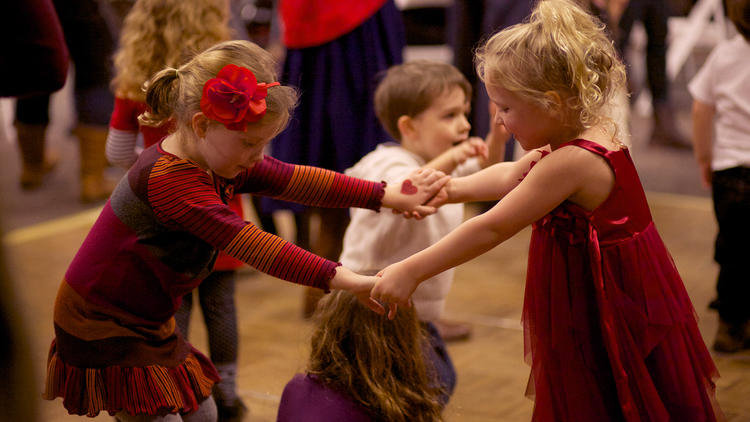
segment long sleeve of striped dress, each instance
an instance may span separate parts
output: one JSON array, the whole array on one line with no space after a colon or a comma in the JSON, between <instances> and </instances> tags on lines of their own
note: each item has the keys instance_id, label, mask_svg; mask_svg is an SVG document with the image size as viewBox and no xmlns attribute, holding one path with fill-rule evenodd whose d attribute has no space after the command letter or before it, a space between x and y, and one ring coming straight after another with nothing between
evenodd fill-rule
<instances>
[{"instance_id":1,"label":"long sleeve of striped dress","mask_svg":"<svg viewBox=\"0 0 750 422\"><path fill-rule=\"evenodd\" d=\"M364 181L325 170L287 164L268 158L234 180L213 177L194 163L166 153L157 145L144 151L114 191L68 269L58 292L54 315L55 335L48 361L46 398L63 397L65 406L70 413L93 416L103 410L114 412L125 409L132 414L157 414L192 411L210 394L212 384L218 379L211 363L175 332L174 315L183 295L195 288L210 271L219 249L268 274L296 283L326 289L338 264L301 249L242 220L225 203L236 192L249 192L318 206L379 208L385 190L382 183Z\"/></svg>"}]
</instances>

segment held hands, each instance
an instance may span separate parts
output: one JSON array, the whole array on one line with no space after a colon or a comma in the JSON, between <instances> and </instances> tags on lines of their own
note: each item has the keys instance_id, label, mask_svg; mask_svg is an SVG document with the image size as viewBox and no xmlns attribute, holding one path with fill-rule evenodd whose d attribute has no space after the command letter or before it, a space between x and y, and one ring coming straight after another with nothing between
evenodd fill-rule
<instances>
[{"instance_id":1,"label":"held hands","mask_svg":"<svg viewBox=\"0 0 750 422\"><path fill-rule=\"evenodd\" d=\"M395 316L398 306L411 306L411 302L410 297L416 289L419 283L415 278L411 276L396 263L387 267L377 274L378 280L370 293L370 299L382 303L387 303L389 308L388 318L392 320Z\"/></svg>"},{"instance_id":2,"label":"held hands","mask_svg":"<svg viewBox=\"0 0 750 422\"><path fill-rule=\"evenodd\" d=\"M370 296L370 292L378 278L373 276L365 276L354 272L342 266L337 267L335 276L330 280L330 289L338 289L347 290L353 293L359 302L380 315L384 314L385 310L381 304Z\"/></svg>"},{"instance_id":3,"label":"held hands","mask_svg":"<svg viewBox=\"0 0 750 422\"><path fill-rule=\"evenodd\" d=\"M393 208L395 213L403 212L405 216L420 218L432 214L436 212L436 208L432 206L423 205L434 197L448 181L450 177L442 172L428 168L419 168L410 173L402 182L398 183L390 184L386 187L383 199L383 206Z\"/></svg>"}]
</instances>

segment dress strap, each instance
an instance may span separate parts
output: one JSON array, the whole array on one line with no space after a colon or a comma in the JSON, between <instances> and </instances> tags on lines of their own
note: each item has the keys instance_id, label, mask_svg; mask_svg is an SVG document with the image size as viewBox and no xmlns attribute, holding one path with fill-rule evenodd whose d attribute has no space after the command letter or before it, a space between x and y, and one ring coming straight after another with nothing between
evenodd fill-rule
<instances>
[{"instance_id":1,"label":"dress strap","mask_svg":"<svg viewBox=\"0 0 750 422\"><path fill-rule=\"evenodd\" d=\"M590 151L598 155L605 156L611 151L607 149L601 145L585 139L577 138L570 141L564 143L560 145L560 148L566 146L570 145L574 145Z\"/></svg>"}]
</instances>

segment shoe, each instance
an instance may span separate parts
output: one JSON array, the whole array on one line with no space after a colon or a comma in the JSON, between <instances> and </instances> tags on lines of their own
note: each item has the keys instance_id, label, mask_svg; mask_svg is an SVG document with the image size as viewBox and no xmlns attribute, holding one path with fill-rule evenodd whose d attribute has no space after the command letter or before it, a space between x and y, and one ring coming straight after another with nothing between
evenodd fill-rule
<instances>
[{"instance_id":1,"label":"shoe","mask_svg":"<svg viewBox=\"0 0 750 422\"><path fill-rule=\"evenodd\" d=\"M726 353L734 353L747 348L750 348L750 322L746 322L741 324L731 324L721 319L720 318L719 324L713 345L713 349L716 351Z\"/></svg>"},{"instance_id":2,"label":"shoe","mask_svg":"<svg viewBox=\"0 0 750 422\"><path fill-rule=\"evenodd\" d=\"M446 342L450 342L466 340L470 338L473 329L472 324L441 319L434 322L434 324L443 340Z\"/></svg>"},{"instance_id":3,"label":"shoe","mask_svg":"<svg viewBox=\"0 0 750 422\"><path fill-rule=\"evenodd\" d=\"M653 120L654 124L650 141L651 145L668 147L670 148L687 150L692 149L691 143L681 135L674 120L674 112L668 103L660 103L654 105L654 109Z\"/></svg>"},{"instance_id":4,"label":"shoe","mask_svg":"<svg viewBox=\"0 0 750 422\"><path fill-rule=\"evenodd\" d=\"M218 422L240 422L244 420L245 416L249 414L249 410L238 396L231 405L227 405L217 402Z\"/></svg>"},{"instance_id":5,"label":"shoe","mask_svg":"<svg viewBox=\"0 0 750 422\"><path fill-rule=\"evenodd\" d=\"M708 305L708 308L711 309L715 310L719 310L721 303L719 299L718 298L714 298Z\"/></svg>"},{"instance_id":6,"label":"shoe","mask_svg":"<svg viewBox=\"0 0 750 422\"><path fill-rule=\"evenodd\" d=\"M20 178L20 185L23 190L34 190L39 188L42 184L44 176L53 170L59 157L45 152L45 143L46 125L26 124L19 122L15 122L19 149L22 160L22 172Z\"/></svg>"},{"instance_id":7,"label":"shoe","mask_svg":"<svg viewBox=\"0 0 750 422\"><path fill-rule=\"evenodd\" d=\"M106 200L114 188L114 184L105 177L104 172L108 165L105 154L105 149L107 133L106 128L81 124L76 127L73 132L79 139L80 167L80 177L81 183L80 200L84 203L91 203Z\"/></svg>"}]
</instances>

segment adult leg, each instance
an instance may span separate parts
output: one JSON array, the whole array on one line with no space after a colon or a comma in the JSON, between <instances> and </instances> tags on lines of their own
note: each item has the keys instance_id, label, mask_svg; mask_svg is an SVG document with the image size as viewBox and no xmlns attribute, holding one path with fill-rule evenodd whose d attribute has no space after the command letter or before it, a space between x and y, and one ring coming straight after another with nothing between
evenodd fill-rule
<instances>
[{"instance_id":1,"label":"adult leg","mask_svg":"<svg viewBox=\"0 0 750 422\"><path fill-rule=\"evenodd\" d=\"M664 1L647 1L643 10L642 20L647 34L646 60L648 85L652 96L653 116L654 121L651 139L651 143L680 148L690 148L690 143L680 135L674 117L675 113L671 104L669 94L669 82L666 71L666 63L669 5Z\"/></svg>"},{"instance_id":2,"label":"adult leg","mask_svg":"<svg viewBox=\"0 0 750 422\"><path fill-rule=\"evenodd\" d=\"M104 19L100 14L97 0L54 0L75 68L75 86L74 95L78 117L78 124L73 132L79 139L81 189L79 198L84 202L93 202L107 198L113 187L103 176L107 165L105 154L106 135L110 114L113 108L113 97L108 86L111 78L110 65L114 44L112 35Z\"/></svg>"},{"instance_id":3,"label":"adult leg","mask_svg":"<svg viewBox=\"0 0 750 422\"><path fill-rule=\"evenodd\" d=\"M43 176L54 168L57 159L45 155L45 139L46 131L49 121L49 94L23 98L19 98L16 103L16 120L14 124L17 132L17 140L22 162L22 172L20 178L21 187L26 190L32 190L41 186Z\"/></svg>"}]
</instances>

